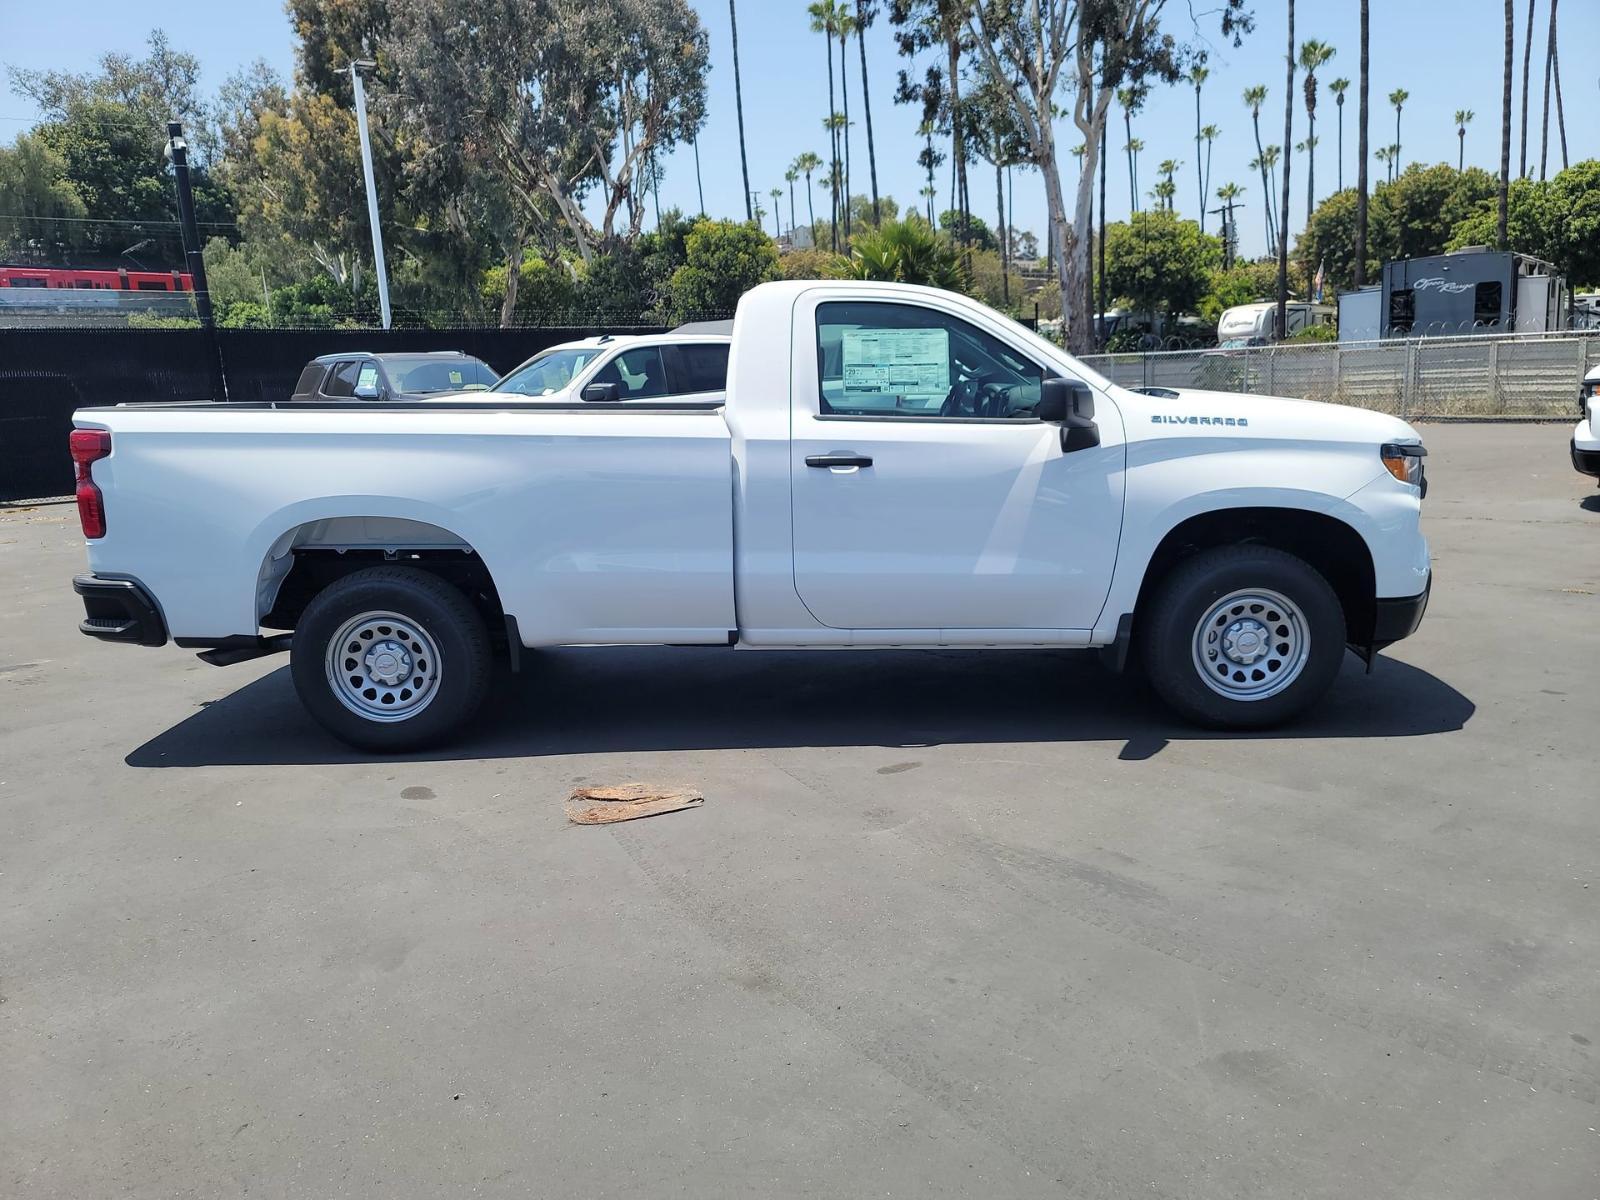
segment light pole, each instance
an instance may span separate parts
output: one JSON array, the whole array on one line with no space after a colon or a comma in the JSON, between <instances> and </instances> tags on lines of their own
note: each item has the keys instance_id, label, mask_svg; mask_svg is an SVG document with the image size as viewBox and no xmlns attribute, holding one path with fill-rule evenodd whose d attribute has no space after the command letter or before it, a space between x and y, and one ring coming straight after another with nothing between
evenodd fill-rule
<instances>
[{"instance_id":1,"label":"light pole","mask_svg":"<svg viewBox=\"0 0 1600 1200\"><path fill-rule=\"evenodd\" d=\"M208 366L213 400L224 401L228 400L225 371L223 367L196 219L187 155L188 150L180 122L170 120L167 124L169 139L164 153L174 167L180 226L186 261L193 287L197 314L207 349Z\"/></svg>"},{"instance_id":2,"label":"light pole","mask_svg":"<svg viewBox=\"0 0 1600 1200\"><path fill-rule=\"evenodd\" d=\"M363 77L377 68L373 60L353 60L350 65L363 169L379 296L382 326L386 330L392 327L391 311L386 267L375 186Z\"/></svg>"}]
</instances>

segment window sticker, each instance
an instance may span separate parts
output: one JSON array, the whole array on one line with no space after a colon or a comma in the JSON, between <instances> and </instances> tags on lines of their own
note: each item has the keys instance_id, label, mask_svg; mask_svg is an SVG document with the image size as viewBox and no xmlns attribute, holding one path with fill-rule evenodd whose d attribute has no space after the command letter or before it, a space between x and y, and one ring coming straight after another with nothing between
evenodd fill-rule
<instances>
[{"instance_id":1,"label":"window sticker","mask_svg":"<svg viewBox=\"0 0 1600 1200\"><path fill-rule=\"evenodd\" d=\"M449 370L449 378L452 385L459 387L463 384L463 375L462 371L455 369Z\"/></svg>"},{"instance_id":2,"label":"window sticker","mask_svg":"<svg viewBox=\"0 0 1600 1200\"><path fill-rule=\"evenodd\" d=\"M846 328L842 334L842 376L846 393L874 393L907 396L929 395L943 397L949 389L950 362L948 329L940 328Z\"/></svg>"},{"instance_id":3,"label":"window sticker","mask_svg":"<svg viewBox=\"0 0 1600 1200\"><path fill-rule=\"evenodd\" d=\"M375 365L369 364L361 367L355 387L360 388L375 387L377 382L377 369Z\"/></svg>"}]
</instances>

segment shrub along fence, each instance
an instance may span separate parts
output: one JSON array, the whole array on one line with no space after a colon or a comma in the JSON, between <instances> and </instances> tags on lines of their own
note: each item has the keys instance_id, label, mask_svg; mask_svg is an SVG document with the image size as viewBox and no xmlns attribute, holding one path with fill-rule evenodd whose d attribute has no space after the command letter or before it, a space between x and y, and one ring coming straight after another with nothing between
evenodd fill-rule
<instances>
[{"instance_id":1,"label":"shrub along fence","mask_svg":"<svg viewBox=\"0 0 1600 1200\"><path fill-rule=\"evenodd\" d=\"M72 414L77 408L122 403L147 403L211 399L205 340L198 329L148 330L110 328L0 328L0 501L64 494L72 490L72 470L66 447ZM359 330L217 330L229 401L261 402L287 400L302 368L312 358L329 353L458 350L482 359L501 374L548 346L604 332L621 333L660 332L661 326L593 327L562 327Z\"/></svg>"}]
</instances>

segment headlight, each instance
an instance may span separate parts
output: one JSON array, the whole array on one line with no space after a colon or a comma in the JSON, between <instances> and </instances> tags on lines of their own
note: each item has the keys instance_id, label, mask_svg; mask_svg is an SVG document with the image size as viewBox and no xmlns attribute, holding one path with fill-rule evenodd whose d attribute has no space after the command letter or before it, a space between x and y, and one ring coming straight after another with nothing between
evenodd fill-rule
<instances>
[{"instance_id":1,"label":"headlight","mask_svg":"<svg viewBox=\"0 0 1600 1200\"><path fill-rule=\"evenodd\" d=\"M1580 414L1586 417L1590 415L1588 405L1596 396L1597 392L1600 392L1600 382L1585 381L1581 385L1578 406Z\"/></svg>"},{"instance_id":2,"label":"headlight","mask_svg":"<svg viewBox=\"0 0 1600 1200\"><path fill-rule=\"evenodd\" d=\"M1403 483L1417 487L1425 496L1426 488L1423 461L1427 452L1420 444L1384 444L1379 451L1385 467L1395 478Z\"/></svg>"}]
</instances>

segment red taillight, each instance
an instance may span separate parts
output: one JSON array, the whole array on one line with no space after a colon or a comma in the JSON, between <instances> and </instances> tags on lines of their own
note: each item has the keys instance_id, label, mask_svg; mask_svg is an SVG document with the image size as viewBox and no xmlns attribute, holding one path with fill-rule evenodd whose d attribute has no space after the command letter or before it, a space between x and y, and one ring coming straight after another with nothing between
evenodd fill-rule
<instances>
[{"instance_id":1,"label":"red taillight","mask_svg":"<svg viewBox=\"0 0 1600 1200\"><path fill-rule=\"evenodd\" d=\"M75 469L77 506L84 535L90 539L104 537L106 530L105 510L102 493L92 480L91 463L110 455L112 447L110 432L106 430L86 429L74 429L69 436L69 446Z\"/></svg>"}]
</instances>

